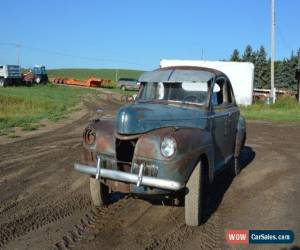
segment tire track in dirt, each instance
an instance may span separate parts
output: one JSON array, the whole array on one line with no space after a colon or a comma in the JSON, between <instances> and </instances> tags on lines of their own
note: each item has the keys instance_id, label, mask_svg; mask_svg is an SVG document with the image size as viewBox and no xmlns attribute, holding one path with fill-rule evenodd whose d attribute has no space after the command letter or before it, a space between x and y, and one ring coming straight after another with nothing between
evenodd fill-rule
<instances>
[{"instance_id":1,"label":"tire track in dirt","mask_svg":"<svg viewBox=\"0 0 300 250\"><path fill-rule=\"evenodd\" d=\"M68 124L56 130L47 132L34 137L0 146L0 155L1 159L0 168L0 248L12 249L17 247L22 249L43 248L48 248L59 239L59 235L63 235L60 228L70 229L91 209L87 186L87 178L73 171L73 163L80 158L82 148L81 143L82 132L89 120L94 117L96 108L104 104L100 101L93 103L86 103L88 112L78 120ZM119 106L115 104L111 104L106 112L111 113ZM35 242L36 235L46 241ZM27 245L30 242L38 243L34 247Z\"/></svg>"},{"instance_id":2,"label":"tire track in dirt","mask_svg":"<svg viewBox=\"0 0 300 250\"><path fill-rule=\"evenodd\" d=\"M88 216L89 220L84 226L78 225L85 228L78 236L77 228L65 236L55 246L56 249L98 249L100 245L102 249L189 249L193 248L202 249L213 249L220 248L222 231L222 212L218 211L211 215L205 223L199 227L189 227L185 225L184 218L184 207L181 207L152 203L142 200L137 200L133 198L128 198L119 201L107 207L96 210L94 210L92 214ZM205 206L211 206L211 202L220 202L213 198ZM215 192L214 188L208 192ZM207 211L211 212L208 207Z\"/></svg>"},{"instance_id":3,"label":"tire track in dirt","mask_svg":"<svg viewBox=\"0 0 300 250\"><path fill-rule=\"evenodd\" d=\"M42 226L52 223L56 222L66 217L71 215L77 209L82 210L90 205L90 201L85 195L79 196L77 195L67 200L56 202L54 204L50 204L46 207L41 208L37 209L33 209L30 213L27 212L18 216L11 222L1 224L0 229L0 247L1 247L8 242L14 239L30 232L38 229Z\"/></svg>"}]
</instances>

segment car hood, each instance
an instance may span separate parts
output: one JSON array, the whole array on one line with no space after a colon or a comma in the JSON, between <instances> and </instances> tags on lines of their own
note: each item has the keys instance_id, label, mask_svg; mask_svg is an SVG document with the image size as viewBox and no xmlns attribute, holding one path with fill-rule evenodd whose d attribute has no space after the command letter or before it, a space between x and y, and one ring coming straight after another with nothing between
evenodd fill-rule
<instances>
[{"instance_id":1,"label":"car hood","mask_svg":"<svg viewBox=\"0 0 300 250\"><path fill-rule=\"evenodd\" d=\"M135 103L123 107L118 110L116 117L116 132L120 134L138 134L147 132L156 129L164 127L181 127L200 128L205 129L207 119L206 118L207 115L205 110L200 107L192 108L179 107L172 105L148 103Z\"/></svg>"}]
</instances>

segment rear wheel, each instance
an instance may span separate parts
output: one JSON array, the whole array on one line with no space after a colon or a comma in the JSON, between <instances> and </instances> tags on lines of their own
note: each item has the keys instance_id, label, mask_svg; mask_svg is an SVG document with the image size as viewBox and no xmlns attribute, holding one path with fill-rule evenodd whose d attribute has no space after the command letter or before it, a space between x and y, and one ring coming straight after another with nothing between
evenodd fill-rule
<instances>
[{"instance_id":1,"label":"rear wheel","mask_svg":"<svg viewBox=\"0 0 300 250\"><path fill-rule=\"evenodd\" d=\"M232 167L231 165L232 170L231 168L231 174L234 176L240 175L239 174L241 170L240 161L240 157L234 157L234 161Z\"/></svg>"},{"instance_id":2,"label":"rear wheel","mask_svg":"<svg viewBox=\"0 0 300 250\"><path fill-rule=\"evenodd\" d=\"M203 210L202 212L203 189L203 165L201 161L200 161L195 168L193 172L188 181L186 186L188 190L188 194L186 194L185 199L185 221L187 225L192 226L199 226L201 223Z\"/></svg>"},{"instance_id":3,"label":"rear wheel","mask_svg":"<svg viewBox=\"0 0 300 250\"><path fill-rule=\"evenodd\" d=\"M246 139L246 132L243 137L242 144L240 151L237 157L234 157L233 161L230 167L230 174L234 176L236 176L240 174L241 170L241 164L240 157L241 151L245 145Z\"/></svg>"},{"instance_id":4,"label":"rear wheel","mask_svg":"<svg viewBox=\"0 0 300 250\"><path fill-rule=\"evenodd\" d=\"M92 177L90 177L90 186L91 198L94 206L99 207L101 207L108 203L108 199L109 191L108 187L98 180Z\"/></svg>"},{"instance_id":5,"label":"rear wheel","mask_svg":"<svg viewBox=\"0 0 300 250\"><path fill-rule=\"evenodd\" d=\"M126 90L125 86L123 86L120 88L124 91L126 91Z\"/></svg>"}]
</instances>

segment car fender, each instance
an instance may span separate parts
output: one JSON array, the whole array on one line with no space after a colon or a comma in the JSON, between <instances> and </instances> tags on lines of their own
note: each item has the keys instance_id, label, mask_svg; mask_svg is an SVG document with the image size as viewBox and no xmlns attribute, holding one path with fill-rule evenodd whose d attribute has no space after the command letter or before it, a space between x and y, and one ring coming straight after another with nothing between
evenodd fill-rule
<instances>
[{"instance_id":1,"label":"car fender","mask_svg":"<svg viewBox=\"0 0 300 250\"><path fill-rule=\"evenodd\" d=\"M214 161L212 137L208 131L196 128L180 128L168 127L151 131L141 136L137 141L134 153L134 158L153 160L155 163L163 165L162 176L159 177L175 180L186 183L188 179L201 157L205 156L207 159L210 180L212 180L213 176L213 169ZM174 156L167 158L162 155L160 147L162 140L167 136L172 136L176 141L177 147Z\"/></svg>"},{"instance_id":2,"label":"car fender","mask_svg":"<svg viewBox=\"0 0 300 250\"><path fill-rule=\"evenodd\" d=\"M112 119L96 119L92 121L91 121L84 131L83 136L83 146L87 149L95 153L98 152L104 154L111 155L115 155L115 139L113 135L114 135L114 120ZM95 142L92 144L87 144L86 141L86 134L87 132L94 133L95 137Z\"/></svg>"}]
</instances>

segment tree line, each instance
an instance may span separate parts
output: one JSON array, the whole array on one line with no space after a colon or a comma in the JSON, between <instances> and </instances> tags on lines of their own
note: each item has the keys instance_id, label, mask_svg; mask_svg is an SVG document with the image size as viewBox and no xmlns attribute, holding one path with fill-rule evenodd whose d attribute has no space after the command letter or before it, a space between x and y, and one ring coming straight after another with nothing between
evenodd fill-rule
<instances>
[{"instance_id":1,"label":"tree line","mask_svg":"<svg viewBox=\"0 0 300 250\"><path fill-rule=\"evenodd\" d=\"M234 49L229 61L247 62L251 62L255 65L254 80L254 88L270 88L271 76L270 72L271 62L270 58L267 58L267 54L264 47L262 45L257 51L253 50L251 46L247 45L242 55L240 53L237 49ZM298 64L298 56L292 51L290 58L284 58L283 60L275 61L275 87L280 89L291 90L297 90L297 81L295 78L295 72L297 68Z\"/></svg>"}]
</instances>

